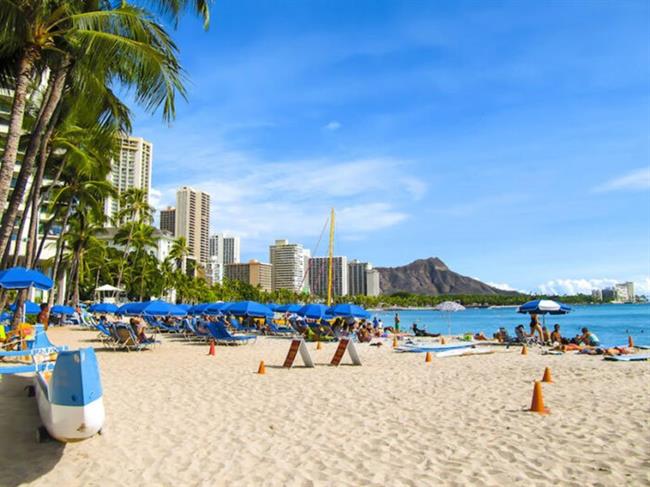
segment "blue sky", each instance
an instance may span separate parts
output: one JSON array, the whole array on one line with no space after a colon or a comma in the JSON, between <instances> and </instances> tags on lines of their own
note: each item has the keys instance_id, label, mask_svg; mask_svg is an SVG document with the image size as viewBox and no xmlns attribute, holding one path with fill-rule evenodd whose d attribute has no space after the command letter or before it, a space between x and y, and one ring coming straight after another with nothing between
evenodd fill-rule
<instances>
[{"instance_id":1,"label":"blue sky","mask_svg":"<svg viewBox=\"0 0 650 487\"><path fill-rule=\"evenodd\" d=\"M133 133L154 142L154 197L158 208L174 202L176 187L186 184L208 191L212 197L212 230L241 234L243 258L268 259L267 245L277 238L288 238L314 250L330 207L337 209L336 253L373 262L377 266L405 264L419 257L438 256L457 272L522 290L540 289L572 292L628 278L650 293L650 3L643 1L448 2L400 1L272 1L220 0L214 4L211 29L205 34L197 20L185 18L175 35L188 76L188 103L180 102L176 120L168 127L156 116L137 115ZM323 256L327 245L323 241L316 253Z\"/></svg>"}]
</instances>

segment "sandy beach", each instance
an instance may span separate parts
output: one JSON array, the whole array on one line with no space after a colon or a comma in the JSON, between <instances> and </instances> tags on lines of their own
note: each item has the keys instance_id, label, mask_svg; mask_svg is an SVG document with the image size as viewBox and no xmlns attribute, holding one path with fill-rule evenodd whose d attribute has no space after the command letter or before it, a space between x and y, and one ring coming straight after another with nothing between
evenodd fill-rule
<instances>
[{"instance_id":1,"label":"sandy beach","mask_svg":"<svg viewBox=\"0 0 650 487\"><path fill-rule=\"evenodd\" d=\"M35 401L22 391L31 379L5 376L0 381L0 486L35 485L64 486L153 485L377 486L422 485L648 485L650 481L650 363L606 363L601 357L541 355L537 349L522 357L518 348L498 350L492 355L435 359L426 365L423 354L395 354L387 341L383 347L358 346L363 366L328 366L336 344L325 344L319 352L314 344L307 344L318 367L280 369L290 344L287 340L262 338L250 346L217 348L216 356L207 356L208 346L164 336L156 350L137 353L102 350L93 332L65 328L52 330L49 337L57 344L98 347L107 419L104 434L78 444L35 443L35 430L39 423ZM524 412L530 405L534 379L540 379L546 366L551 367L555 383L543 385L544 399L552 414L545 416ZM255 374L261 359L267 364L266 375Z\"/></svg>"}]
</instances>

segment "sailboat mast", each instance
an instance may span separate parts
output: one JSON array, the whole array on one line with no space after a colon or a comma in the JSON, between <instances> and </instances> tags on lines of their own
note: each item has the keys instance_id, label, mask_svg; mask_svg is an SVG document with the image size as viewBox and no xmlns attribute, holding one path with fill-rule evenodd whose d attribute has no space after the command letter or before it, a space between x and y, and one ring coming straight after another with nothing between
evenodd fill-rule
<instances>
[{"instance_id":1,"label":"sailboat mast","mask_svg":"<svg viewBox=\"0 0 650 487\"><path fill-rule=\"evenodd\" d=\"M330 307L332 303L332 295L333 263L334 241L335 219L335 213L334 208L331 209L330 224L329 251L328 272L328 281L327 304Z\"/></svg>"}]
</instances>

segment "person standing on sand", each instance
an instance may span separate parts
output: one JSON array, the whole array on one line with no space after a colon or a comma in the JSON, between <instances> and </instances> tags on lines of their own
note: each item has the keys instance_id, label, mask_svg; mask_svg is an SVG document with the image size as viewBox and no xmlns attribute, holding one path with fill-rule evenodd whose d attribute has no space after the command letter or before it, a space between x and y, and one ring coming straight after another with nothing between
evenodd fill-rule
<instances>
[{"instance_id":1,"label":"person standing on sand","mask_svg":"<svg viewBox=\"0 0 650 487\"><path fill-rule=\"evenodd\" d=\"M400 318L398 313L395 313L394 322L395 326L394 327L395 333L399 333L400 329Z\"/></svg>"},{"instance_id":2,"label":"person standing on sand","mask_svg":"<svg viewBox=\"0 0 650 487\"><path fill-rule=\"evenodd\" d=\"M41 324L44 326L44 330L47 330L49 325L49 307L47 303L41 303L40 307L40 311L38 315L37 316L37 323Z\"/></svg>"}]
</instances>

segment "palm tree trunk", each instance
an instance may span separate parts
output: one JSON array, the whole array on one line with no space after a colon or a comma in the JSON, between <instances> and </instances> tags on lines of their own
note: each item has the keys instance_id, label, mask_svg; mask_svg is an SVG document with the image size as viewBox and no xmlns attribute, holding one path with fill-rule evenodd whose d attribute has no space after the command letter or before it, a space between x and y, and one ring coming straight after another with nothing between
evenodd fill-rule
<instances>
[{"instance_id":1,"label":"palm tree trunk","mask_svg":"<svg viewBox=\"0 0 650 487\"><path fill-rule=\"evenodd\" d=\"M38 250L34 256L33 262L35 263L39 261L46 242L52 227L56 219L57 214L55 209L55 213L49 221L46 224L43 230L43 235L38 247ZM59 166L56 174L51 184L45 193L42 195L40 203L41 204L48 199L53 189L58 183L65 165L63 161Z\"/></svg>"},{"instance_id":2,"label":"palm tree trunk","mask_svg":"<svg viewBox=\"0 0 650 487\"><path fill-rule=\"evenodd\" d=\"M23 313L22 315L24 304L27 298L27 289L23 289L18 292L16 303L16 308L12 320L12 328L15 329L20 324L21 318L24 318Z\"/></svg>"},{"instance_id":3,"label":"palm tree trunk","mask_svg":"<svg viewBox=\"0 0 650 487\"><path fill-rule=\"evenodd\" d=\"M61 235L57 241L57 246L54 263L53 267L52 276L57 284L62 276L60 276L61 263L63 251L63 249L65 242ZM62 234L64 232L72 212L73 206L72 200L69 205L63 220L62 225ZM53 289L50 293L48 301L50 308L53 304L54 298L54 294Z\"/></svg>"},{"instance_id":4,"label":"palm tree trunk","mask_svg":"<svg viewBox=\"0 0 650 487\"><path fill-rule=\"evenodd\" d=\"M18 68L14 90L14 94L7 135L5 148L1 165L0 166L0 213L4 210L14 170L18 152L19 143L22 132L22 127L26 105L28 86L34 70L34 65L38 57L38 51L34 48L27 48L18 62Z\"/></svg>"},{"instance_id":5,"label":"palm tree trunk","mask_svg":"<svg viewBox=\"0 0 650 487\"><path fill-rule=\"evenodd\" d=\"M133 236L133 226L131 226L129 234L129 238L127 240L124 253L121 261L118 274L118 278L116 288L120 288L123 276L124 269L127 257L128 257L129 249ZM119 291L115 291L114 296L116 296Z\"/></svg>"},{"instance_id":6,"label":"palm tree trunk","mask_svg":"<svg viewBox=\"0 0 650 487\"><path fill-rule=\"evenodd\" d=\"M81 275L82 265L83 265L81 253L81 248L77 248L75 252L76 269L76 273L75 275L73 292L72 301L74 307L77 307L79 303L79 291Z\"/></svg>"},{"instance_id":7,"label":"palm tree trunk","mask_svg":"<svg viewBox=\"0 0 650 487\"><path fill-rule=\"evenodd\" d=\"M39 148L39 163L36 174L32 183L31 193L31 216L30 225L28 235L25 264L27 268L31 268L35 266L36 262L34 258L36 249L41 198L41 189L45 170L50 153L49 142L54 130L61 108L61 104L58 104L55 112L48 126Z\"/></svg>"},{"instance_id":8,"label":"palm tree trunk","mask_svg":"<svg viewBox=\"0 0 650 487\"><path fill-rule=\"evenodd\" d=\"M34 163L44 135L62 98L69 66L69 60L67 56L62 62L52 80L51 90L30 138L28 147L22 162L18 178L8 206L3 216L0 225L0 254L4 251L13 230L13 223L23 199L27 184L32 172Z\"/></svg>"}]
</instances>

